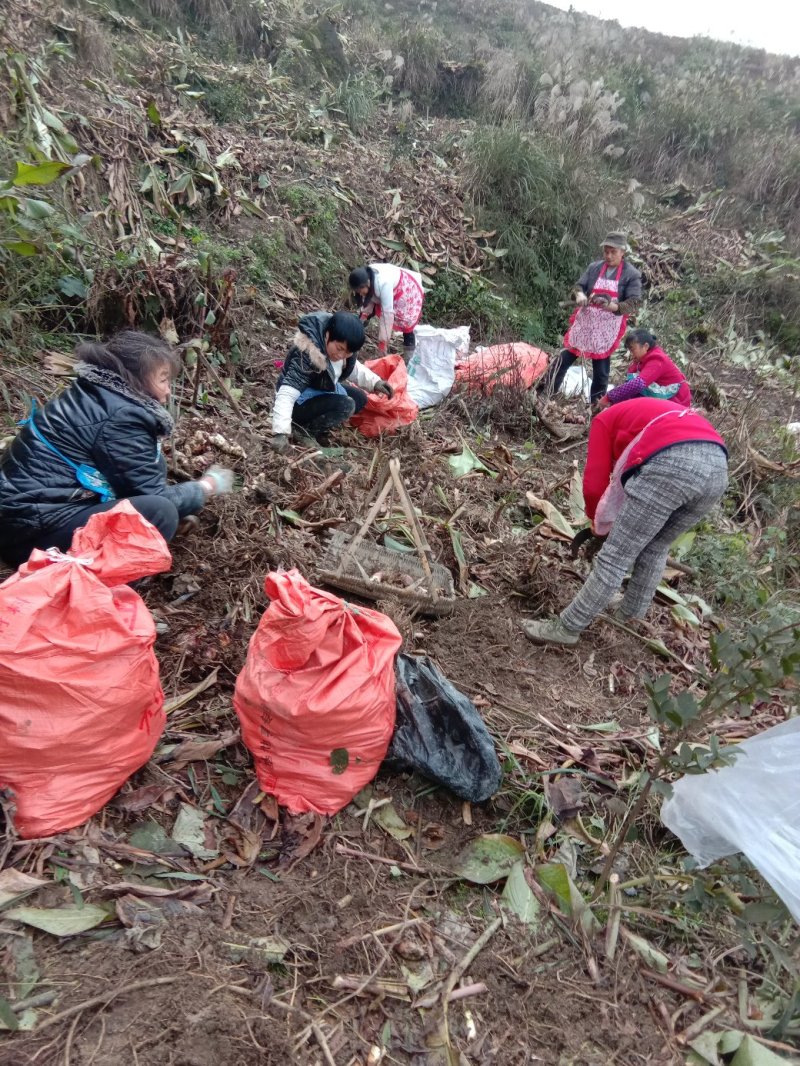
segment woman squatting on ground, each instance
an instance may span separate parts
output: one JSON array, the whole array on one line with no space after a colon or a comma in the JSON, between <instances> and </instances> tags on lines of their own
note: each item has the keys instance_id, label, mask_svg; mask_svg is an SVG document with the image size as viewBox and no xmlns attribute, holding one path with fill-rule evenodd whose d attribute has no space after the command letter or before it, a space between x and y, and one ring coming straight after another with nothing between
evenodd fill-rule
<instances>
[{"instance_id":1,"label":"woman squatting on ground","mask_svg":"<svg viewBox=\"0 0 800 1066\"><path fill-rule=\"evenodd\" d=\"M597 400L596 410L600 410L610 405L642 397L670 400L684 407L691 407L691 390L682 372L656 343L655 335L644 329L635 329L628 334L625 340L625 346L633 359L628 368L626 381Z\"/></svg>"},{"instance_id":2,"label":"woman squatting on ground","mask_svg":"<svg viewBox=\"0 0 800 1066\"><path fill-rule=\"evenodd\" d=\"M293 426L296 437L300 442L327 445L329 433L365 407L368 392L382 393L390 398L393 394L393 388L357 360L357 353L366 341L363 325L355 315L341 311L331 314L319 311L306 315L301 318L278 380L272 415L272 449L280 453L288 447Z\"/></svg>"},{"instance_id":3,"label":"woman squatting on ground","mask_svg":"<svg viewBox=\"0 0 800 1066\"><path fill-rule=\"evenodd\" d=\"M213 466L198 480L168 486L166 463L161 451L161 439L170 436L175 425L165 407L179 364L178 357L164 340L140 332L123 331L106 343L85 343L77 346L76 380L37 411L36 405L0 463L0 556L12 567L25 562L34 548L68 550L75 530L85 525L91 515L110 509L125 498L170 541L177 531L180 520L199 512L210 497L232 491L233 472Z\"/></svg>"},{"instance_id":4,"label":"woman squatting on ground","mask_svg":"<svg viewBox=\"0 0 800 1066\"><path fill-rule=\"evenodd\" d=\"M585 508L595 534L607 536L586 582L567 608L556 618L522 623L526 635L537 644L574 645L591 622L606 609L628 573L632 571L618 614L623 619L643 619L663 576L670 546L677 537L697 524L720 501L728 482L727 454L723 439L701 414L667 400L644 398L610 406L592 421L583 484Z\"/></svg>"}]
</instances>

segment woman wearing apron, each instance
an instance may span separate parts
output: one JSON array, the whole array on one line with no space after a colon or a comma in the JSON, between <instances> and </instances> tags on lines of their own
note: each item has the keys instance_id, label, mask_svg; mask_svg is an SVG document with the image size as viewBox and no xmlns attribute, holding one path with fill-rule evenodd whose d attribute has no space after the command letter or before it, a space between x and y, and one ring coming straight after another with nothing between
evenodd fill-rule
<instances>
[{"instance_id":1,"label":"woman wearing apron","mask_svg":"<svg viewBox=\"0 0 800 1066\"><path fill-rule=\"evenodd\" d=\"M416 340L414 331L420 320L424 298L421 274L387 263L374 263L354 270L349 275L349 286L359 302L361 320L367 321L374 316L379 319L379 336L378 349L381 354L386 354L392 330L402 333L404 349L403 358L407 364L414 352Z\"/></svg>"},{"instance_id":2,"label":"woman wearing apron","mask_svg":"<svg viewBox=\"0 0 800 1066\"><path fill-rule=\"evenodd\" d=\"M575 295L575 307L564 340L564 348L554 360L537 385L537 391L549 395L557 393L570 366L580 357L592 359L591 403L595 404L607 392L611 356L625 332L629 315L636 310L641 298L641 274L623 257L627 246L623 233L609 233L602 244L603 259L593 262L580 278Z\"/></svg>"}]
</instances>

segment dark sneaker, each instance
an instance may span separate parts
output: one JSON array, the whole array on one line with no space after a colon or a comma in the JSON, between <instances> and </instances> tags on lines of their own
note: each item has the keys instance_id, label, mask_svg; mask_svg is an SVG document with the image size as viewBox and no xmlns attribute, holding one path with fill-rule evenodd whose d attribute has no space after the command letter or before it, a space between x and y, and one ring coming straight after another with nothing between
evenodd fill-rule
<instances>
[{"instance_id":1,"label":"dark sneaker","mask_svg":"<svg viewBox=\"0 0 800 1066\"><path fill-rule=\"evenodd\" d=\"M311 447L316 448L320 446L318 439L303 428L295 426L292 431L292 438L293 442L302 447Z\"/></svg>"}]
</instances>

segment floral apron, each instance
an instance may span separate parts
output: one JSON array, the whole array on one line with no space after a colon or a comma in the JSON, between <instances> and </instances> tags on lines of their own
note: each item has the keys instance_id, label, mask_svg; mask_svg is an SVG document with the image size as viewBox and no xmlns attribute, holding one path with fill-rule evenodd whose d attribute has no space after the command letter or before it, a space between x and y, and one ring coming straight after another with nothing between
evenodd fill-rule
<instances>
[{"instance_id":1,"label":"floral apron","mask_svg":"<svg viewBox=\"0 0 800 1066\"><path fill-rule=\"evenodd\" d=\"M410 273L401 270L400 279L393 292L393 304L394 314L393 329L398 332L407 333L412 332L420 321L424 297L422 287ZM380 318L382 314L382 307L377 302L374 311L375 315Z\"/></svg>"},{"instance_id":2,"label":"floral apron","mask_svg":"<svg viewBox=\"0 0 800 1066\"><path fill-rule=\"evenodd\" d=\"M599 360L608 357L615 351L627 325L627 316L614 314L605 307L590 304L576 308L571 317L569 326L564 336L564 347L576 355ZM619 265L615 277L606 276L607 266L603 268L590 294L590 301L593 296L606 296L609 301L618 299L619 281L624 265L623 260Z\"/></svg>"}]
</instances>

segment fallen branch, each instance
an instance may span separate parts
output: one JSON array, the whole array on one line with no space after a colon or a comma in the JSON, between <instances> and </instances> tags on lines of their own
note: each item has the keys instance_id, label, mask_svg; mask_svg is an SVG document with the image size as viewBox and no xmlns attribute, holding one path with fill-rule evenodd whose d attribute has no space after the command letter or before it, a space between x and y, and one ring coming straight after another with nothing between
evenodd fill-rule
<instances>
[{"instance_id":1,"label":"fallen branch","mask_svg":"<svg viewBox=\"0 0 800 1066\"><path fill-rule=\"evenodd\" d=\"M59 992L55 990L42 992L28 998L10 1003L11 1010L15 1013L21 1013L26 1010L44 1006L48 1006L54 1002L59 996Z\"/></svg>"},{"instance_id":2,"label":"fallen branch","mask_svg":"<svg viewBox=\"0 0 800 1066\"><path fill-rule=\"evenodd\" d=\"M425 876L429 876L431 871L412 864L373 854L346 847L340 844L336 844L335 851L340 854L347 856L380 863Z\"/></svg>"},{"instance_id":3,"label":"fallen branch","mask_svg":"<svg viewBox=\"0 0 800 1066\"><path fill-rule=\"evenodd\" d=\"M666 565L668 569L676 570L692 578L696 578L699 575L696 569L671 557L668 557Z\"/></svg>"},{"instance_id":4,"label":"fallen branch","mask_svg":"<svg viewBox=\"0 0 800 1066\"><path fill-rule=\"evenodd\" d=\"M163 710L166 715L170 715L190 702L197 696L211 687L217 682L220 667L216 667L206 678L184 694L174 697L164 703Z\"/></svg>"},{"instance_id":5,"label":"fallen branch","mask_svg":"<svg viewBox=\"0 0 800 1066\"><path fill-rule=\"evenodd\" d=\"M324 1057L329 1066L337 1066L326 1039L320 1027L315 1020L311 1024L311 1029L322 1051Z\"/></svg>"},{"instance_id":6,"label":"fallen branch","mask_svg":"<svg viewBox=\"0 0 800 1066\"><path fill-rule=\"evenodd\" d=\"M725 1006L717 1006L710 1010L681 1033L676 1034L676 1039L679 1045L684 1045L695 1039L703 1030L721 1014L726 1010Z\"/></svg>"},{"instance_id":7,"label":"fallen branch","mask_svg":"<svg viewBox=\"0 0 800 1066\"><path fill-rule=\"evenodd\" d=\"M625 632L639 640L652 651L679 664L690 673L697 673L697 669L686 662L673 652L661 641L647 636L610 615L603 614L599 617L605 622Z\"/></svg>"},{"instance_id":8,"label":"fallen branch","mask_svg":"<svg viewBox=\"0 0 800 1066\"><path fill-rule=\"evenodd\" d=\"M303 511L313 504L320 501L329 491L335 487L344 479L345 473L343 470L337 470L327 478L317 487L301 494L289 503L289 508L299 513Z\"/></svg>"},{"instance_id":9,"label":"fallen branch","mask_svg":"<svg viewBox=\"0 0 800 1066\"><path fill-rule=\"evenodd\" d=\"M444 987L443 998L446 1003L456 985L468 968L501 926L503 921L502 917L497 917L487 928L475 942L453 969Z\"/></svg>"},{"instance_id":10,"label":"fallen branch","mask_svg":"<svg viewBox=\"0 0 800 1066\"><path fill-rule=\"evenodd\" d=\"M425 917L418 917L393 924L374 931L371 931L361 935L352 936L338 942L337 947L341 949L345 949L363 941L372 939L374 937L379 937L417 925L425 923L429 920Z\"/></svg>"},{"instance_id":11,"label":"fallen branch","mask_svg":"<svg viewBox=\"0 0 800 1066\"><path fill-rule=\"evenodd\" d=\"M216 369L199 347L195 348L198 359L198 365L203 364L204 368L208 370L213 379L240 419L246 422L245 415L241 407Z\"/></svg>"},{"instance_id":12,"label":"fallen branch","mask_svg":"<svg viewBox=\"0 0 800 1066\"><path fill-rule=\"evenodd\" d=\"M452 1002L484 993L488 991L488 986L480 982L462 986L453 990L448 996L448 1002Z\"/></svg>"},{"instance_id":13,"label":"fallen branch","mask_svg":"<svg viewBox=\"0 0 800 1066\"><path fill-rule=\"evenodd\" d=\"M645 968L640 968L640 973L645 977L657 983L670 990L699 1002L713 1002L713 998L699 989L693 988L682 983L668 975L659 973Z\"/></svg>"},{"instance_id":14,"label":"fallen branch","mask_svg":"<svg viewBox=\"0 0 800 1066\"><path fill-rule=\"evenodd\" d=\"M410 1001L410 992L405 981L386 980L375 977L371 977L366 980L358 976L340 975L335 977L331 983L333 988L337 990L351 991L358 995L381 995L406 1001Z\"/></svg>"},{"instance_id":15,"label":"fallen branch","mask_svg":"<svg viewBox=\"0 0 800 1066\"><path fill-rule=\"evenodd\" d=\"M315 458L322 457L324 453L319 449L303 454L297 459L290 461L284 469L282 476L285 483L290 485L292 476L293 469Z\"/></svg>"},{"instance_id":16,"label":"fallen branch","mask_svg":"<svg viewBox=\"0 0 800 1066\"><path fill-rule=\"evenodd\" d=\"M96 1006L106 1007L115 999L126 994L158 986L172 984L184 980L184 975L174 975L135 982L92 998L58 1013L43 1021L36 1029L37 1033L63 1021L68 1018Z\"/></svg>"}]
</instances>

